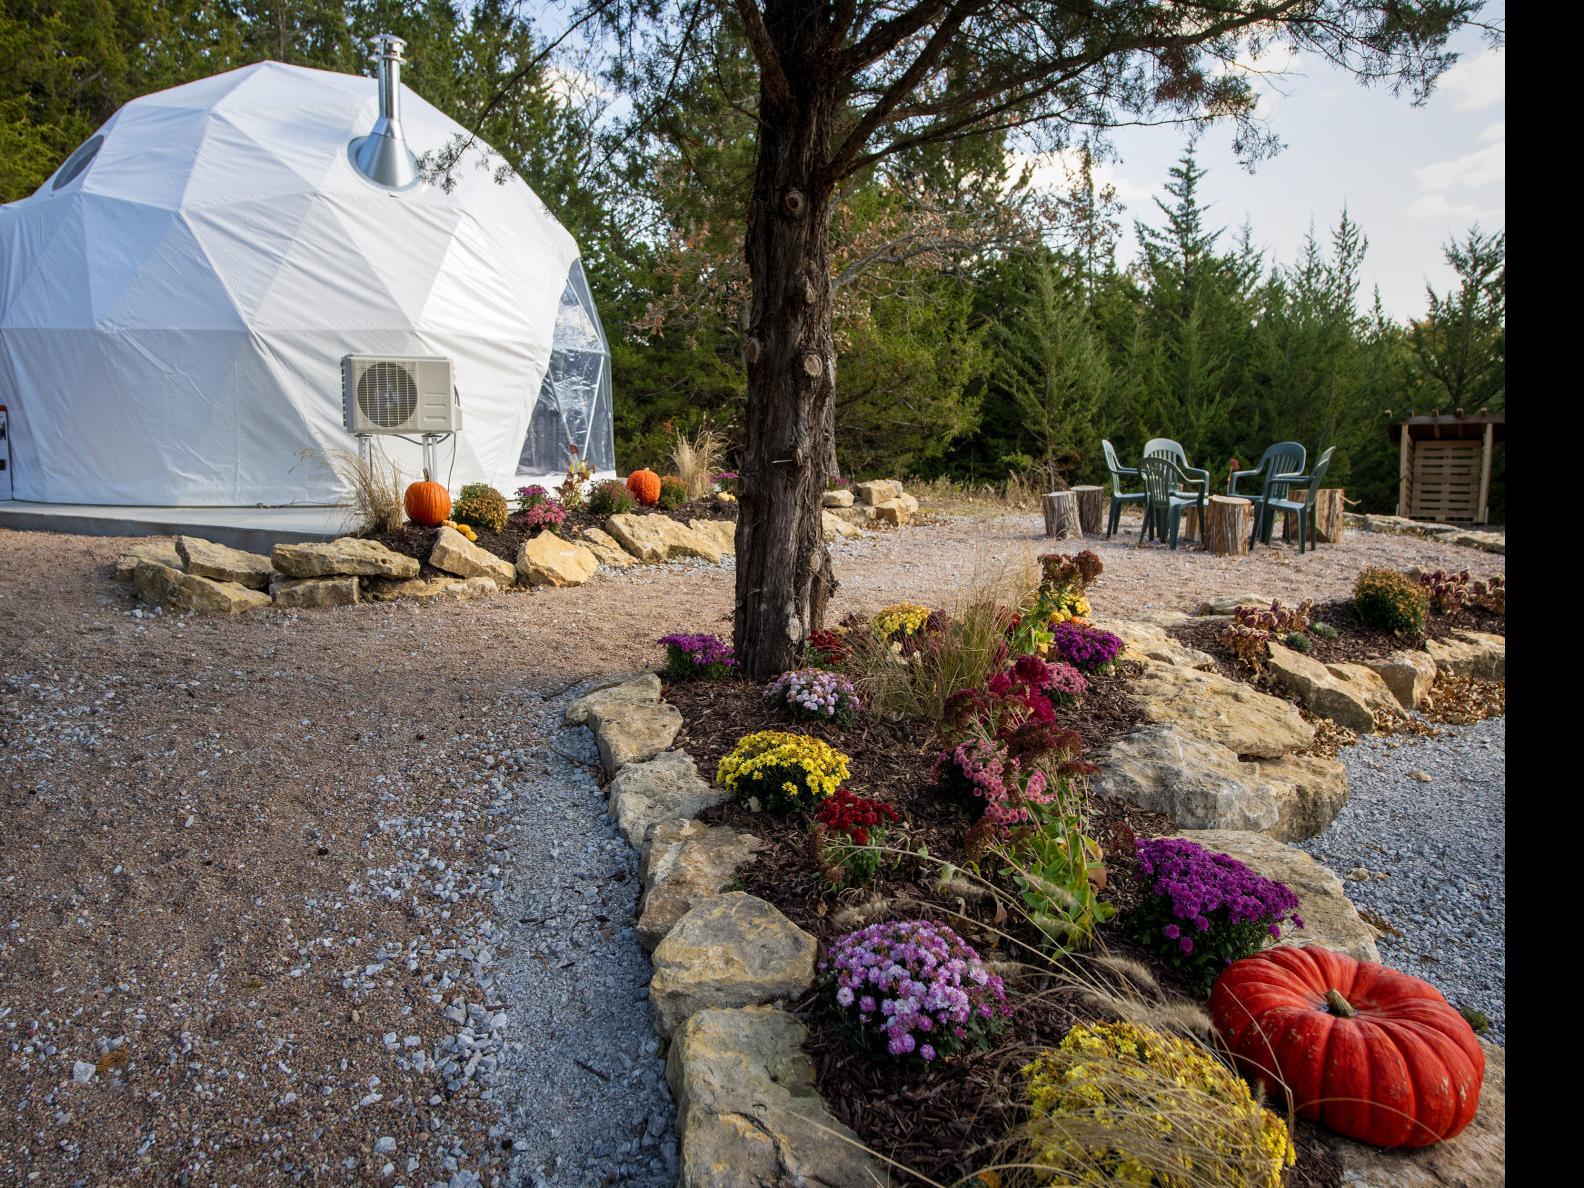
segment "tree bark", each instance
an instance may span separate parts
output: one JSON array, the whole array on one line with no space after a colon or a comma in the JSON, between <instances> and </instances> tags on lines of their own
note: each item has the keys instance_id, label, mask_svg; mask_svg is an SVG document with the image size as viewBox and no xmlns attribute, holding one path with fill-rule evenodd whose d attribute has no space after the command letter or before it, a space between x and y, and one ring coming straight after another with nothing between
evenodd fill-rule
<instances>
[{"instance_id":1,"label":"tree bark","mask_svg":"<svg viewBox=\"0 0 1584 1188\"><path fill-rule=\"evenodd\" d=\"M1103 518L1107 509L1104 489L1098 486L1088 485L1078 485L1070 488L1078 501L1081 528L1085 535L1099 535L1103 530Z\"/></svg>"},{"instance_id":2,"label":"tree bark","mask_svg":"<svg viewBox=\"0 0 1584 1188\"><path fill-rule=\"evenodd\" d=\"M840 80L828 78L828 63L820 60L825 21L823 6L794 1L766 6L765 27L783 71L775 87L761 83L757 155L744 252L753 287L749 334L760 346L747 367L746 433L741 506L736 535L735 647L745 675L761 680L795 665L808 632L820 625L835 582L821 530L821 504L833 451L832 425L835 361L829 255L829 226L833 189L826 175Z\"/></svg>"},{"instance_id":3,"label":"tree bark","mask_svg":"<svg viewBox=\"0 0 1584 1188\"><path fill-rule=\"evenodd\" d=\"M1207 551L1220 555L1246 555L1249 551L1249 537L1252 531L1253 504L1246 499L1216 495L1208 497L1204 518L1202 542Z\"/></svg>"},{"instance_id":4,"label":"tree bark","mask_svg":"<svg viewBox=\"0 0 1584 1188\"><path fill-rule=\"evenodd\" d=\"M1055 540L1082 540L1084 535L1080 518L1080 506L1076 494L1070 490L1046 493L1042 499L1046 536Z\"/></svg>"}]
</instances>

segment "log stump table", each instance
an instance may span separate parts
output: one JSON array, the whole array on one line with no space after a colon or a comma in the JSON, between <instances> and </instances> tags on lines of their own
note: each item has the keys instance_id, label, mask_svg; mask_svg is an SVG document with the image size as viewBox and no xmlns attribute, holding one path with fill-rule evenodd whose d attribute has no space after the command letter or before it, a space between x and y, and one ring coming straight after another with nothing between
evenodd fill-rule
<instances>
[{"instance_id":1,"label":"log stump table","mask_svg":"<svg viewBox=\"0 0 1584 1188\"><path fill-rule=\"evenodd\" d=\"M1044 494L1042 501L1046 537L1056 540L1080 540L1085 536L1080 517L1080 507L1077 495L1071 489Z\"/></svg>"},{"instance_id":2,"label":"log stump table","mask_svg":"<svg viewBox=\"0 0 1584 1188\"><path fill-rule=\"evenodd\" d=\"M1253 527L1253 506L1250 500L1231 496L1213 495L1207 499L1203 520L1202 544L1206 551L1219 555L1246 555L1249 551L1249 537Z\"/></svg>"},{"instance_id":3,"label":"log stump table","mask_svg":"<svg viewBox=\"0 0 1584 1188\"><path fill-rule=\"evenodd\" d=\"M1316 501L1313 513L1317 542L1335 544L1341 542L1344 530L1345 490L1341 488L1323 488L1316 493Z\"/></svg>"},{"instance_id":4,"label":"log stump table","mask_svg":"<svg viewBox=\"0 0 1584 1188\"><path fill-rule=\"evenodd\" d=\"M1106 507L1105 491L1103 487L1092 485L1077 485L1070 488L1077 500L1081 530L1086 535L1098 535L1103 531L1102 523Z\"/></svg>"}]
</instances>

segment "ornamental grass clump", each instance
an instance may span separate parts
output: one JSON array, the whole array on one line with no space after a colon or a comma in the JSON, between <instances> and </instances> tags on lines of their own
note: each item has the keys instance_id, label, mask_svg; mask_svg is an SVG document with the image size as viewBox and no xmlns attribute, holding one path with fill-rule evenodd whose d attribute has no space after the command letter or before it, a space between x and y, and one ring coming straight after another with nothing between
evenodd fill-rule
<instances>
[{"instance_id":1,"label":"ornamental grass clump","mask_svg":"<svg viewBox=\"0 0 1584 1188\"><path fill-rule=\"evenodd\" d=\"M1414 637L1424 634L1429 601L1427 596L1418 584L1404 574L1383 568L1371 568L1363 571L1356 581L1353 598L1354 610L1365 624L1400 635Z\"/></svg>"},{"instance_id":2,"label":"ornamental grass clump","mask_svg":"<svg viewBox=\"0 0 1584 1188\"><path fill-rule=\"evenodd\" d=\"M1010 1012L1002 979L987 968L978 953L948 926L925 920L877 923L837 939L818 968L841 1017L861 1040L898 1058L918 1058L926 1063L981 1044L999 1032Z\"/></svg>"},{"instance_id":3,"label":"ornamental grass clump","mask_svg":"<svg viewBox=\"0 0 1584 1188\"><path fill-rule=\"evenodd\" d=\"M670 634L656 641L666 649L666 662L663 675L672 682L695 680L722 680L734 675L739 670L733 646L713 634Z\"/></svg>"},{"instance_id":4,"label":"ornamental grass clump","mask_svg":"<svg viewBox=\"0 0 1584 1188\"><path fill-rule=\"evenodd\" d=\"M1151 1188L1203 1188L1214 1184L1228 1188L1281 1188L1284 1170L1297 1161L1286 1122L1262 1106L1243 1081L1199 1044L1126 1022L1075 1025L1056 1049L1043 1051L1023 1069L1029 1110L1027 1159L1042 1183L1054 1185L1120 1184Z\"/></svg>"},{"instance_id":5,"label":"ornamental grass clump","mask_svg":"<svg viewBox=\"0 0 1584 1188\"><path fill-rule=\"evenodd\" d=\"M1110 632L1075 621L1066 621L1052 628L1050 649L1052 655L1086 674L1110 672L1125 645L1121 638Z\"/></svg>"},{"instance_id":6,"label":"ornamental grass clump","mask_svg":"<svg viewBox=\"0 0 1584 1188\"><path fill-rule=\"evenodd\" d=\"M792 716L833 722L843 727L852 725L857 719L861 704L851 681L843 675L820 669L802 669L783 673L768 684L764 693L766 703L784 709Z\"/></svg>"},{"instance_id":7,"label":"ornamental grass clump","mask_svg":"<svg viewBox=\"0 0 1584 1188\"><path fill-rule=\"evenodd\" d=\"M1141 944L1186 977L1196 988L1206 993L1225 966L1259 951L1269 940L1280 939L1285 921L1302 930L1298 897L1285 884L1263 877L1229 855L1210 851L1194 842L1171 838L1138 840L1136 878L1143 896L1129 918L1130 928Z\"/></svg>"},{"instance_id":8,"label":"ornamental grass clump","mask_svg":"<svg viewBox=\"0 0 1584 1188\"><path fill-rule=\"evenodd\" d=\"M849 776L849 757L818 738L784 731L760 731L742 737L717 765L716 782L753 806L772 811L807 810L836 792Z\"/></svg>"}]
</instances>

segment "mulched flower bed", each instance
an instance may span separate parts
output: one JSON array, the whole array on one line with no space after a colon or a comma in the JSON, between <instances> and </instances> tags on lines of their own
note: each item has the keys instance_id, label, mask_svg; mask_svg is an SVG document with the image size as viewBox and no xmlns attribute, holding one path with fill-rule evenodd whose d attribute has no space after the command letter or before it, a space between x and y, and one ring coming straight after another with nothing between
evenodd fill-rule
<instances>
[{"instance_id":1,"label":"mulched flower bed","mask_svg":"<svg viewBox=\"0 0 1584 1188\"><path fill-rule=\"evenodd\" d=\"M1311 614L1311 622L1323 622L1337 629L1338 637L1330 640L1310 632L1310 657L1323 665L1380 659L1396 651L1421 649L1424 641L1404 638L1360 621L1349 599L1317 603ZM1168 634L1185 645L1199 649L1212 657L1218 672L1235 680L1251 680L1251 671L1231 658L1217 640L1229 619L1209 616L1166 628ZM1505 636L1505 617L1472 607L1463 607L1454 615L1431 614L1427 619L1425 638L1439 640L1467 630Z\"/></svg>"},{"instance_id":2,"label":"mulched flower bed","mask_svg":"<svg viewBox=\"0 0 1584 1188\"><path fill-rule=\"evenodd\" d=\"M422 577L448 576L426 564L439 529L421 527L408 522L392 532L375 535L374 539L396 552L416 558L422 562ZM721 503L712 497L692 501L670 510L653 507L635 507L631 514L644 515L661 514L682 522L694 519L736 521L739 507L735 502ZM516 524L515 502L509 501L513 509L505 529L499 534L476 528L479 547L514 564L522 544L540 530L525 530ZM603 528L607 517L591 514L586 509L568 513L559 536L574 541L580 538L585 527Z\"/></svg>"},{"instance_id":3,"label":"mulched flower bed","mask_svg":"<svg viewBox=\"0 0 1584 1188\"><path fill-rule=\"evenodd\" d=\"M734 800L704 811L700 821L751 829L766 845L739 874L740 888L771 903L826 947L842 935L880 919L933 918L951 924L1008 978L1015 1013L995 1044L928 1064L877 1058L852 1041L821 987L802 997L792 1009L808 1025L818 1087L834 1113L871 1147L921 1175L947 1184L997 1160L998 1149L1025 1121L1021 1069L1036 1047L1056 1045L1076 1021L1110 1018L1102 1005L1032 964L1015 975L1010 965L1032 956L993 935L998 928L1033 946L1038 934L999 913L993 897L973 894L971 885L938 890L939 861L905 860L867 885L832 890L815 860L806 823L794 817L755 813ZM888 834L888 845L926 846L930 859L965 864L966 814L932 786L931 767L938 748L925 724L862 718L851 728L792 718L763 702L760 686L741 681L672 684L664 693L685 718L676 745L691 754L706 780L741 736L761 729L793 730L820 738L850 756L852 790L888 800L900 810L904 823ZM1118 924L1135 902L1133 840L1171 831L1169 819L1125 802L1096 798L1088 806L1088 830L1106 850L1107 880L1103 897L1117 906L1118 916L1101 931L1107 951L1145 965L1167 994L1189 997L1176 976L1126 940ZM1138 667L1128 661L1110 675L1094 677L1081 707L1057 712L1060 722L1082 733L1091 753L1099 753L1142 720L1128 686ZM1300 1159L1287 1182L1305 1188L1336 1188L1341 1179L1336 1163L1305 1122L1293 1132ZM1085 962L1086 979L1106 978L1103 966Z\"/></svg>"}]
</instances>

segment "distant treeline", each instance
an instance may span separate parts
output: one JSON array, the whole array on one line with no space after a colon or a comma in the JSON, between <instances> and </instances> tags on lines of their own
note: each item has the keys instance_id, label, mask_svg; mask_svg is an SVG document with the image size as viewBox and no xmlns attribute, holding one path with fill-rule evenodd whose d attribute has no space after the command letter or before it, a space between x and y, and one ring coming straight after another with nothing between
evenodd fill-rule
<instances>
[{"instance_id":1,"label":"distant treeline","mask_svg":"<svg viewBox=\"0 0 1584 1188\"><path fill-rule=\"evenodd\" d=\"M1254 250L1252 230L1212 226L1199 196L1202 173L1190 149L1172 173L1158 209L1135 222L1142 255L1124 268L1116 258L1124 213L1085 151L1071 153L1067 191L1035 193L1016 172L1002 139L980 139L898 155L848 187L836 225L838 460L847 474L943 475L976 485L1054 466L1072 480L1101 478L1100 437L1131 457L1148 436L1177 437L1193 463L1220 474L1234 458L1249 466L1272 440L1339 447L1334 477L1370 510L1392 510L1397 462L1385 428L1394 414L1505 409L1505 233L1474 228L1445 249L1459 281L1406 324L1388 318L1359 281L1368 241L1345 211L1281 262ZM344 71L366 70L368 36L386 30L409 40L408 84L492 144L578 237L614 352L618 457L623 467L664 466L672 435L709 421L732 435L743 399L740 328L747 285L741 250L756 81L750 65L663 85L616 68L586 78L566 51L538 66L542 38L520 5L508 1L366 0L349 4L296 0L0 0L0 201L30 194L89 133L131 97L265 58Z\"/></svg>"}]
</instances>

